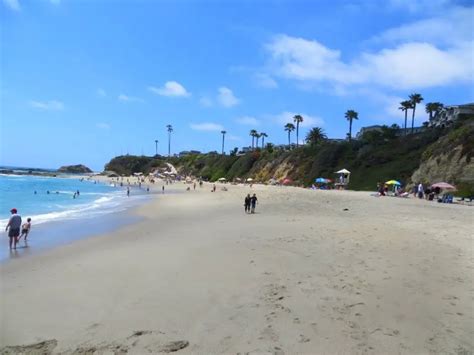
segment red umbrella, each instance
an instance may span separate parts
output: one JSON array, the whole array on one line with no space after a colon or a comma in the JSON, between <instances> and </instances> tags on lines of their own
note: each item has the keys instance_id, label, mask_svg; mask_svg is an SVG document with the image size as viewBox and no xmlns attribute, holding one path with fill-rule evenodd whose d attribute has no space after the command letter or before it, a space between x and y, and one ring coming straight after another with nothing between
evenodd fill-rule
<instances>
[{"instance_id":1,"label":"red umbrella","mask_svg":"<svg viewBox=\"0 0 474 355\"><path fill-rule=\"evenodd\" d=\"M449 190L456 190L456 187L448 183L444 182L439 182L432 185L432 188L437 188Z\"/></svg>"},{"instance_id":2,"label":"red umbrella","mask_svg":"<svg viewBox=\"0 0 474 355\"><path fill-rule=\"evenodd\" d=\"M288 178L285 178L282 182L283 185L287 185L292 183L292 180Z\"/></svg>"}]
</instances>

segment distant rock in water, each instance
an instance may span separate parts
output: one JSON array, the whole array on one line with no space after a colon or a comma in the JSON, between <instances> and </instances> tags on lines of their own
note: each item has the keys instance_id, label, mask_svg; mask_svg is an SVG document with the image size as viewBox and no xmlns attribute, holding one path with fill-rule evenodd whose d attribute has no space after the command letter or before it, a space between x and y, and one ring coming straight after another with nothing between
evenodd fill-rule
<instances>
[{"instance_id":1,"label":"distant rock in water","mask_svg":"<svg viewBox=\"0 0 474 355\"><path fill-rule=\"evenodd\" d=\"M63 173L73 174L77 174L92 173L93 171L89 168L81 164L77 165L63 166L58 169L58 172Z\"/></svg>"}]
</instances>

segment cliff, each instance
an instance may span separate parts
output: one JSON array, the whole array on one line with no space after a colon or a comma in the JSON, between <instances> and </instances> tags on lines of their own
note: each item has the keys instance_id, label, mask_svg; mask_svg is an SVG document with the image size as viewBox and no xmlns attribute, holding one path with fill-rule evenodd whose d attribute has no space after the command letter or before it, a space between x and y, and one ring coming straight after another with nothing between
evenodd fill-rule
<instances>
[{"instance_id":1,"label":"cliff","mask_svg":"<svg viewBox=\"0 0 474 355\"><path fill-rule=\"evenodd\" d=\"M461 195L469 196L474 195L474 156L474 120L469 120L459 124L455 127L447 134L428 147L424 152L419 166L414 172L410 180L415 183L419 181L424 182L438 182L443 181L455 184L458 188Z\"/></svg>"},{"instance_id":2,"label":"cliff","mask_svg":"<svg viewBox=\"0 0 474 355\"><path fill-rule=\"evenodd\" d=\"M87 167L83 165L80 164L78 165L63 166L58 169L59 174L60 173L75 174L79 174L92 173L92 170Z\"/></svg>"},{"instance_id":3,"label":"cliff","mask_svg":"<svg viewBox=\"0 0 474 355\"><path fill-rule=\"evenodd\" d=\"M405 186L420 180L429 183L444 181L461 185L463 192L470 191L474 187L472 158L474 154L473 140L468 138L474 137L474 119L459 122L455 127L444 129L430 129L423 133L401 137L397 137L394 130L387 127L381 132L369 132L359 140L338 142L324 141L312 146L307 145L291 150L279 150L270 145L263 149L240 155L198 154L181 157L163 158L127 156L116 157L107 164L105 169L115 171L120 174L129 174L137 172L148 173L158 167L166 167L165 163L170 162L177 168L180 174L200 177L212 181L224 177L228 180L239 178L244 179L250 177L257 181L266 182L273 178L277 179L290 178L295 185L310 186L316 177L335 178L334 172L344 167L352 172L349 188L356 190L374 190L377 183L393 179L400 180Z\"/></svg>"}]
</instances>

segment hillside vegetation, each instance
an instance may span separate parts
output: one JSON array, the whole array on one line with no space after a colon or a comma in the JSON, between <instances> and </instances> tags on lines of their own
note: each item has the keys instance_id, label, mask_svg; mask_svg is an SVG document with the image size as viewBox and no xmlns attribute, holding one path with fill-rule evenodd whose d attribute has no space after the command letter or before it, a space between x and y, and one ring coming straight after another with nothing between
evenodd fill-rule
<instances>
[{"instance_id":1,"label":"hillside vegetation","mask_svg":"<svg viewBox=\"0 0 474 355\"><path fill-rule=\"evenodd\" d=\"M270 145L265 149L258 149L244 155L226 155L210 154L190 155L182 157L161 158L129 156L122 156L114 158L106 165L105 170L111 170L121 174L140 172L148 173L157 167L164 167L166 162L173 164L181 174L199 177L211 181L224 177L229 180L251 177L257 181L265 182L273 178L278 179L291 178L295 185L310 186L316 177L334 178L337 170L345 168L352 172L349 188L356 190L374 190L378 181L396 179L408 185L414 179L429 183L445 180L452 183L461 183L466 191L472 189L474 181L465 175L470 173L463 168L469 165L474 154L473 138L474 134L474 121L470 119L459 123L454 127L447 129L430 129L422 133L403 137L396 137L393 129L387 127L381 132L368 132L360 140L349 142L338 142L324 141L315 145L307 145L291 150L277 150ZM456 161L449 167L455 170L461 174L454 176L444 169L439 168L440 174L433 174L432 169L421 175L414 174L429 161L438 161L438 166L442 155L452 151L457 151Z\"/></svg>"}]
</instances>

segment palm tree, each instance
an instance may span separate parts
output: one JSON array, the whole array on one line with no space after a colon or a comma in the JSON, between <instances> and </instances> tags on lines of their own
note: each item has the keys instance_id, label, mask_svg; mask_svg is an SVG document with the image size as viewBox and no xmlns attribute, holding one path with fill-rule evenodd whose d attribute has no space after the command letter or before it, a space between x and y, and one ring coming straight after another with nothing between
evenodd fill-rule
<instances>
[{"instance_id":1,"label":"palm tree","mask_svg":"<svg viewBox=\"0 0 474 355\"><path fill-rule=\"evenodd\" d=\"M261 132L263 133L260 133L260 135L262 138L262 150L264 147L264 141L265 137L269 137L268 136L265 132Z\"/></svg>"},{"instance_id":2,"label":"palm tree","mask_svg":"<svg viewBox=\"0 0 474 355\"><path fill-rule=\"evenodd\" d=\"M224 148L225 134L228 133L224 130L221 131L222 137L222 155L224 155Z\"/></svg>"},{"instance_id":3,"label":"palm tree","mask_svg":"<svg viewBox=\"0 0 474 355\"><path fill-rule=\"evenodd\" d=\"M327 137L323 129L319 127L313 127L307 134L305 139L310 145L314 146L327 139Z\"/></svg>"},{"instance_id":4,"label":"palm tree","mask_svg":"<svg viewBox=\"0 0 474 355\"><path fill-rule=\"evenodd\" d=\"M399 109L403 111L404 111L405 115L404 128L404 132L406 136L407 132L407 118L408 110L412 108L412 104L410 100L407 100L400 102L401 107L400 105Z\"/></svg>"},{"instance_id":5,"label":"palm tree","mask_svg":"<svg viewBox=\"0 0 474 355\"><path fill-rule=\"evenodd\" d=\"M254 129L252 129L249 133L249 134L252 138L252 150L254 147L254 141L257 134L258 134L256 130Z\"/></svg>"},{"instance_id":6,"label":"palm tree","mask_svg":"<svg viewBox=\"0 0 474 355\"><path fill-rule=\"evenodd\" d=\"M352 110L348 110L345 114L345 117L350 123L348 137L350 142L351 141L352 127L352 123L354 119L358 120L358 114L356 111Z\"/></svg>"},{"instance_id":7,"label":"palm tree","mask_svg":"<svg viewBox=\"0 0 474 355\"><path fill-rule=\"evenodd\" d=\"M155 140L155 156L159 155L158 154L158 145L159 141L157 140Z\"/></svg>"},{"instance_id":8,"label":"palm tree","mask_svg":"<svg viewBox=\"0 0 474 355\"><path fill-rule=\"evenodd\" d=\"M412 125L411 132L413 135L414 131L414 121L415 117L416 105L420 103L424 100L422 96L420 94L416 93L409 95L409 98L413 106L412 109Z\"/></svg>"},{"instance_id":9,"label":"palm tree","mask_svg":"<svg viewBox=\"0 0 474 355\"><path fill-rule=\"evenodd\" d=\"M295 126L291 123L287 123L284 127L284 130L288 132L288 144L290 148L291 146L291 142L290 138L291 132L295 130Z\"/></svg>"},{"instance_id":10,"label":"palm tree","mask_svg":"<svg viewBox=\"0 0 474 355\"><path fill-rule=\"evenodd\" d=\"M299 125L302 121L303 123L303 117L300 115L295 115L293 118L293 119L296 124L296 132L297 140L296 145L298 148L299 140Z\"/></svg>"},{"instance_id":11,"label":"palm tree","mask_svg":"<svg viewBox=\"0 0 474 355\"><path fill-rule=\"evenodd\" d=\"M432 121L433 117L438 113L440 112L440 111L444 106L442 103L438 102L429 102L431 103L427 103L425 107L426 111L429 115L429 121Z\"/></svg>"},{"instance_id":12,"label":"palm tree","mask_svg":"<svg viewBox=\"0 0 474 355\"><path fill-rule=\"evenodd\" d=\"M170 158L170 146L171 138L171 134L173 131L173 129L172 125L169 124L165 127L167 128L168 136L168 155Z\"/></svg>"}]
</instances>

